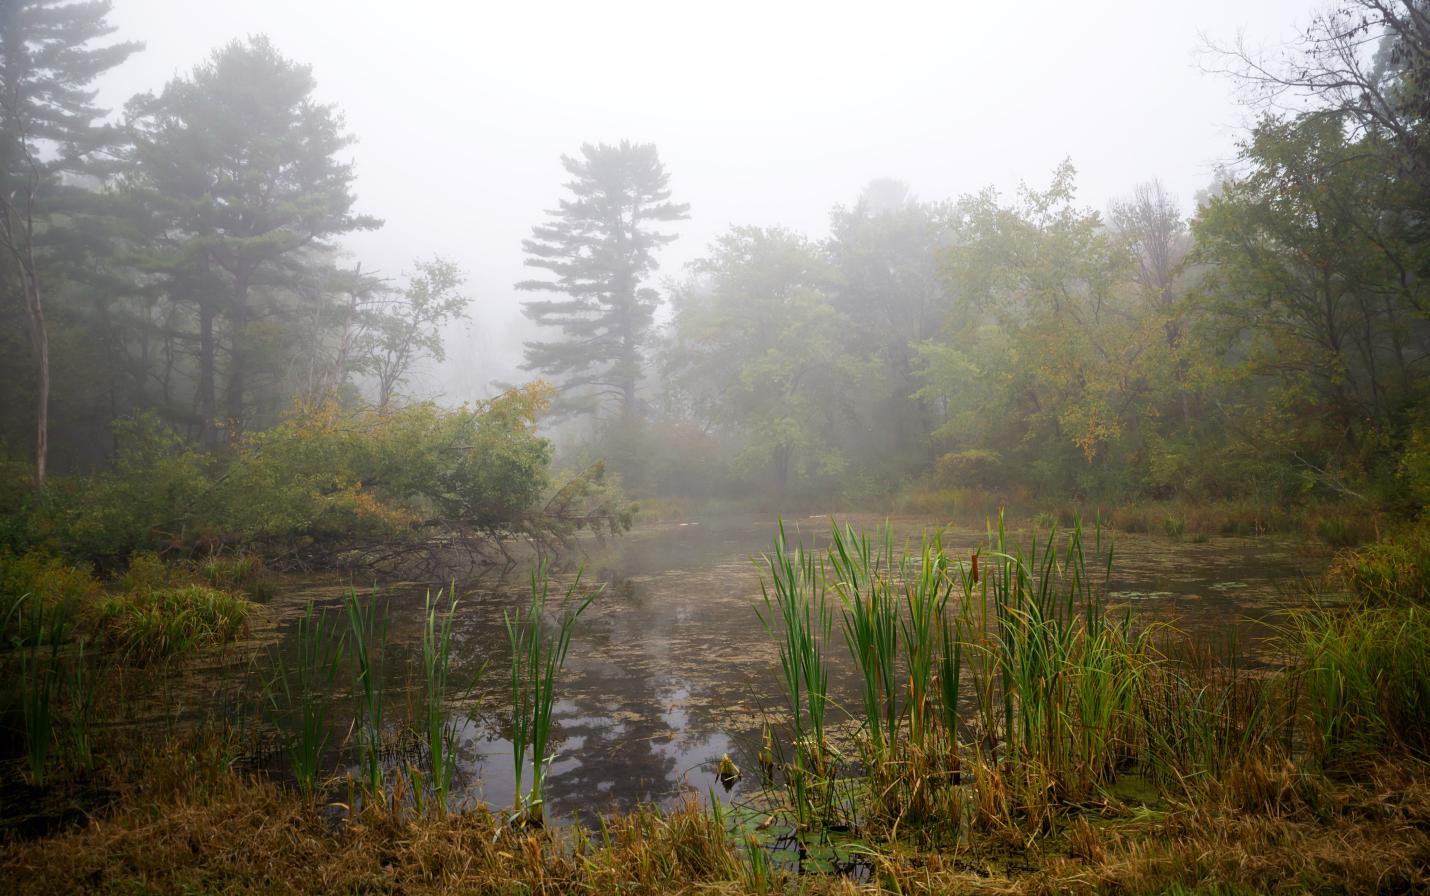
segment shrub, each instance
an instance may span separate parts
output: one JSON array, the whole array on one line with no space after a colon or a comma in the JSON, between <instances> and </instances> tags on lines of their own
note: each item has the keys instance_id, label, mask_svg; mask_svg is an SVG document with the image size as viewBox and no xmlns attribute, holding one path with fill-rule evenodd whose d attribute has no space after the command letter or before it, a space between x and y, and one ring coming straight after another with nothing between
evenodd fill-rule
<instances>
[{"instance_id":1,"label":"shrub","mask_svg":"<svg viewBox=\"0 0 1430 896\"><path fill-rule=\"evenodd\" d=\"M980 449L971 449L943 454L936 463L935 474L938 482L947 487L996 487L1006 484L1007 478L1000 455L992 451Z\"/></svg>"},{"instance_id":2,"label":"shrub","mask_svg":"<svg viewBox=\"0 0 1430 896\"><path fill-rule=\"evenodd\" d=\"M90 479L54 480L46 507L37 509L43 528L69 553L111 569L138 552L225 555L238 543L263 552L320 561L376 545L413 543L435 527L449 533L521 532L549 489L550 444L536 432L536 420L550 398L550 389L538 383L478 404L448 411L426 403L384 413L346 411L335 405L304 408L271 429L247 435L222 454L197 452L152 416L141 416L115 426L122 448L112 469ZM218 587L248 586L247 559L236 558L201 574ZM573 516L586 521L600 515L583 506Z\"/></svg>"},{"instance_id":3,"label":"shrub","mask_svg":"<svg viewBox=\"0 0 1430 896\"><path fill-rule=\"evenodd\" d=\"M101 586L86 567L71 564L59 558L34 551L27 552L18 556L5 549L0 551L0 629L7 640L21 635L18 627L23 605L23 613L33 619L37 612L43 620L57 621L72 619L88 610L102 595Z\"/></svg>"},{"instance_id":4,"label":"shrub","mask_svg":"<svg viewBox=\"0 0 1430 896\"><path fill-rule=\"evenodd\" d=\"M125 591L148 591L164 587L171 583L172 569L154 552L137 552L130 557L128 569L119 579L119 583Z\"/></svg>"},{"instance_id":5,"label":"shrub","mask_svg":"<svg viewBox=\"0 0 1430 896\"><path fill-rule=\"evenodd\" d=\"M1360 601L1371 604L1389 604L1406 601L1424 605L1430 601L1430 525L1422 524L1382 539L1354 551L1343 552L1333 564L1332 576L1346 587Z\"/></svg>"}]
</instances>

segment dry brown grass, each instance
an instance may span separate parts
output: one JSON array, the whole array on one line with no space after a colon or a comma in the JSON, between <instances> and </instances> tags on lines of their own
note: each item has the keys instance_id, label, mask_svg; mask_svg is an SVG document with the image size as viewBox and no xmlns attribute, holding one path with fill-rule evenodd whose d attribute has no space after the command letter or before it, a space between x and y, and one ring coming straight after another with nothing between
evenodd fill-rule
<instances>
[{"instance_id":1,"label":"dry brown grass","mask_svg":"<svg viewBox=\"0 0 1430 896\"><path fill-rule=\"evenodd\" d=\"M0 843L0 878L7 891L40 894L100 893L211 894L408 893L634 894L763 892L744 855L709 814L692 805L666 814L648 809L609 819L597 829L514 832L486 812L403 819L372 813L337 827L288 789L226 773L212 774L194 769L195 788L176 787L172 775L131 793L111 815L48 837ZM1416 762L1382 763L1356 783L1331 783L1272 760L1249 759L1209 787L1196 801L1158 814L1118 810L1076 815L1051 832L1018 840L1004 830L976 832L955 848L930 851L899 843L881 844L872 857L873 875L862 887L842 877L775 875L772 891L824 894L876 889L905 893L1374 893L1430 893L1430 767Z\"/></svg>"}]
</instances>

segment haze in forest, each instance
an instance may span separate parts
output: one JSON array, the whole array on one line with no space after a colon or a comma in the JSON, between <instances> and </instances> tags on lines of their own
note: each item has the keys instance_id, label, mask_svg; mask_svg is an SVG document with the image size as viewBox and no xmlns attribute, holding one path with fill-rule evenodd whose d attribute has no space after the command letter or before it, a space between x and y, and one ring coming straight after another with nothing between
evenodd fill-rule
<instances>
[{"instance_id":1,"label":"haze in forest","mask_svg":"<svg viewBox=\"0 0 1430 896\"><path fill-rule=\"evenodd\" d=\"M1011 10L992 4L921 2L864 3L454 2L332 2L117 0L110 18L118 39L143 41L146 48L103 76L99 104L119 111L134 93L159 90L233 39L265 33L284 57L312 66L318 99L336 104L357 142L341 154L355 163L357 209L386 221L380 230L346 235L341 242L365 268L397 279L418 257L443 256L467 271L470 321L447 327L448 359L440 373L420 376L423 393L454 403L493 394L492 380L521 381L522 341L538 334L521 315L514 284L531 273L522 264L521 242L561 196L561 158L588 142L646 141L658 146L677 200L691 204L691 217L674 228L680 238L659 254L660 277L675 277L730 225L781 225L817 238L827 234L831 207L853 204L871 179L897 178L923 200L953 199L991 186L1010 196L1021 182L1044 186L1064 158L1076 165L1079 204L1099 209L1155 177L1188 215L1195 197L1236 154L1236 143L1255 114L1239 104L1236 84L1205 69L1218 63L1205 53L1207 42L1277 50L1298 34L1318 5L1307 0L1181 4L1037 2Z\"/></svg>"}]
</instances>

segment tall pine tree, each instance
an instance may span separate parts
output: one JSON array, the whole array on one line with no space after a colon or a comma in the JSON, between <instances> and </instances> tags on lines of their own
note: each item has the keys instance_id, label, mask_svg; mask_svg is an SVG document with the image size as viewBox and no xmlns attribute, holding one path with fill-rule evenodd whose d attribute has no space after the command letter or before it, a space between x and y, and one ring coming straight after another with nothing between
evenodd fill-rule
<instances>
[{"instance_id":1,"label":"tall pine tree","mask_svg":"<svg viewBox=\"0 0 1430 896\"><path fill-rule=\"evenodd\" d=\"M76 176L96 175L95 156L112 141L113 130L104 124L105 111L94 104L93 81L139 48L137 43L115 43L100 48L90 45L115 30L105 21L112 5L107 2L59 2L55 0L0 0L0 272L4 273L6 291L17 292L24 310L34 375L34 476L37 487L43 487L47 473L50 386L49 333L44 314L55 245L62 242L66 225L73 226L85 203L76 201Z\"/></svg>"},{"instance_id":2,"label":"tall pine tree","mask_svg":"<svg viewBox=\"0 0 1430 896\"><path fill-rule=\"evenodd\" d=\"M309 267L331 263L330 240L346 233L380 226L380 220L354 213L353 167L336 156L352 142L335 107L315 102L312 69L285 59L264 36L223 46L188 77L172 80L160 94L138 96L129 104L135 144L130 193L147 209L152 236L147 267L166 278L172 300L197 312L198 404L204 444L211 446L221 441L220 420L230 436L242 430L251 402L252 377L261 370L254 327L267 319L289 316L282 303L301 292L295 288Z\"/></svg>"},{"instance_id":3,"label":"tall pine tree","mask_svg":"<svg viewBox=\"0 0 1430 896\"><path fill-rule=\"evenodd\" d=\"M658 266L653 252L677 237L656 229L656 225L687 219L689 206L670 202L669 178L653 145L622 141L618 146L583 144L580 157L562 156L563 165L573 178L565 185L571 196L548 213L553 220L533 227L532 238L523 241L527 265L548 271L551 278L519 282L518 289L554 293L563 297L524 302L524 314L542 326L560 328L562 339L525 343L526 368L552 377L561 391L565 408L596 411L601 403L615 400L626 417L637 415L637 387L642 375L644 345L659 301L658 293L642 283Z\"/></svg>"}]
</instances>

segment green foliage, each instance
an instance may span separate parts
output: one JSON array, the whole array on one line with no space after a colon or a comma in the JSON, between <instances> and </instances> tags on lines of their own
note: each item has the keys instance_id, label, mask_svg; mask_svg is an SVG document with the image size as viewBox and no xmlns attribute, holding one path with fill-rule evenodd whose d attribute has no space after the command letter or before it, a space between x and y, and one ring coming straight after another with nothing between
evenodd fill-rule
<instances>
[{"instance_id":1,"label":"green foliage","mask_svg":"<svg viewBox=\"0 0 1430 896\"><path fill-rule=\"evenodd\" d=\"M1344 584L1362 603L1369 605L1389 605L1406 602L1430 606L1430 525L1423 521L1358 549L1341 554L1333 564L1332 575Z\"/></svg>"},{"instance_id":2,"label":"green foliage","mask_svg":"<svg viewBox=\"0 0 1430 896\"><path fill-rule=\"evenodd\" d=\"M153 414L145 414L115 424L115 436L123 446L110 471L88 480L77 479L55 484L55 530L67 553L114 563L136 552L181 544L192 535L192 520L209 494L215 460L189 448L176 433L161 424Z\"/></svg>"},{"instance_id":3,"label":"green foliage","mask_svg":"<svg viewBox=\"0 0 1430 896\"><path fill-rule=\"evenodd\" d=\"M376 228L378 220L353 213L353 167L338 156L351 141L335 108L313 100L316 83L309 68L282 57L265 36L223 45L187 76L176 78L157 94L142 94L129 102L129 126L134 142L123 193L140 225L140 265L160 282L166 302L192 322L185 338L196 360L197 410L204 445L229 441L250 426L264 367L312 370L317 334L302 327L276 325L284 317L320 318L330 292L321 285L335 276L327 241L355 230Z\"/></svg>"},{"instance_id":4,"label":"green foliage","mask_svg":"<svg viewBox=\"0 0 1430 896\"><path fill-rule=\"evenodd\" d=\"M1395 747L1422 757L1430 755L1430 678L1424 671L1430 667L1430 615L1422 605L1358 609L1342 615L1306 614L1296 617L1296 633L1304 664L1302 674L1311 714L1317 754L1323 762L1331 766L1369 760Z\"/></svg>"},{"instance_id":5,"label":"green foliage","mask_svg":"<svg viewBox=\"0 0 1430 896\"><path fill-rule=\"evenodd\" d=\"M849 321L830 302L832 271L812 243L788 231L738 227L715 242L709 257L693 266L699 277L675 296L674 339L665 374L696 418L712 420L739 434L741 447L734 462L745 471L769 471L761 476L781 498L796 483L827 482L845 473L848 462L840 435L852 416L852 395L873 367L848 352Z\"/></svg>"},{"instance_id":6,"label":"green foliage","mask_svg":"<svg viewBox=\"0 0 1430 896\"><path fill-rule=\"evenodd\" d=\"M49 628L59 620L72 620L90 612L103 593L101 586L86 567L72 564L60 558L33 551L15 555L7 549L0 549L0 635L7 641L18 637L30 642L37 634L27 626L22 626L22 619Z\"/></svg>"},{"instance_id":7,"label":"green foliage","mask_svg":"<svg viewBox=\"0 0 1430 896\"><path fill-rule=\"evenodd\" d=\"M358 368L374 374L378 385L377 407L384 410L389 407L396 391L411 372L414 365L425 357L440 361L446 359L440 331L447 323L464 317L470 300L459 291L465 278L460 268L451 262L439 257L415 263L416 270L398 299L384 303L368 314L364 344L360 347Z\"/></svg>"},{"instance_id":8,"label":"green foliage","mask_svg":"<svg viewBox=\"0 0 1430 896\"><path fill-rule=\"evenodd\" d=\"M243 597L200 585L182 585L151 590L125 592L106 597L99 603L97 611L98 624L107 637L128 654L145 660L186 654L202 647L223 643L234 638L244 631L251 606Z\"/></svg>"},{"instance_id":9,"label":"green foliage","mask_svg":"<svg viewBox=\"0 0 1430 896\"><path fill-rule=\"evenodd\" d=\"M1007 481L1000 456L997 452L985 449L976 448L943 454L935 464L935 480L946 488L980 487L987 488L1005 485Z\"/></svg>"},{"instance_id":10,"label":"green foliage","mask_svg":"<svg viewBox=\"0 0 1430 896\"><path fill-rule=\"evenodd\" d=\"M600 476L589 477L566 493L564 518L550 512L538 522L537 511L548 490L549 443L535 432L536 418L546 405L549 391L538 384L468 407L447 412L425 403L386 413L345 411L333 404L300 410L273 429L244 436L227 454L211 455L195 450L149 415L120 426L121 452L112 469L91 479L57 482L51 508L41 511L38 524L49 528L70 554L111 564L139 552L158 550L208 554L199 571L212 586L264 592L258 559L229 552L237 545L283 557L299 556L319 560L372 544L414 544L433 526L480 533L521 531L529 525L572 526L620 517L618 496L600 491ZM596 506L603 497L610 506L603 512Z\"/></svg>"}]
</instances>

